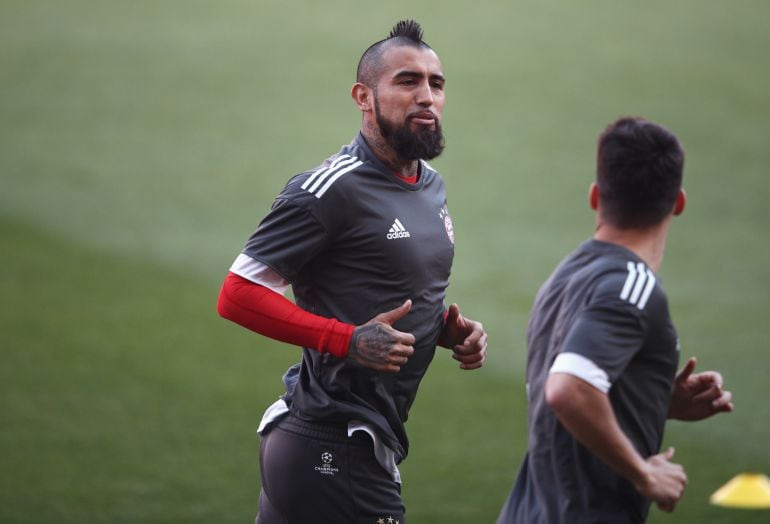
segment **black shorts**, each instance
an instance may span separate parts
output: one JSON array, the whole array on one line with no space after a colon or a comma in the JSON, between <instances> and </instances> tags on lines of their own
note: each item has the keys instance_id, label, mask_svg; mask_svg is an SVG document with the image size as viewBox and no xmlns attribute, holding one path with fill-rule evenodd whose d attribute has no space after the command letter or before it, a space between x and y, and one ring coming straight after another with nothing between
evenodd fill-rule
<instances>
[{"instance_id":1,"label":"black shorts","mask_svg":"<svg viewBox=\"0 0 770 524\"><path fill-rule=\"evenodd\" d=\"M399 486L376 460L371 437L361 430L348 437L346 425L309 422L288 414L282 419L262 438L260 448L260 466L262 485L260 496L260 508L255 524L405 524L404 509Z\"/></svg>"}]
</instances>

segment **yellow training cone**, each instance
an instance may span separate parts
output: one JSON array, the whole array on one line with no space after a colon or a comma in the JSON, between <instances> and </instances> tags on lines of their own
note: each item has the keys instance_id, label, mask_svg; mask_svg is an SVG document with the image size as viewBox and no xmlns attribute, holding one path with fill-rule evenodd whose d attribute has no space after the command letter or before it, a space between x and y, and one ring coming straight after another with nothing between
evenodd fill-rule
<instances>
[{"instance_id":1,"label":"yellow training cone","mask_svg":"<svg viewBox=\"0 0 770 524\"><path fill-rule=\"evenodd\" d=\"M767 476L757 473L744 473L736 476L710 496L710 502L715 505L738 508L770 508L770 481Z\"/></svg>"}]
</instances>

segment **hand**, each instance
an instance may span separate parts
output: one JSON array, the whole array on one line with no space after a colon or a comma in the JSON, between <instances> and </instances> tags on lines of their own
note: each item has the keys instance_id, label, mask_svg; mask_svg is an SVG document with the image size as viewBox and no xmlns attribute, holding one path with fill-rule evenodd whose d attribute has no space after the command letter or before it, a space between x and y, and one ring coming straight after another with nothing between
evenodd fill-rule
<instances>
[{"instance_id":1,"label":"hand","mask_svg":"<svg viewBox=\"0 0 770 524\"><path fill-rule=\"evenodd\" d=\"M480 368L485 361L487 345L487 335L481 323L465 318L461 315L457 304L452 304L449 308L446 319L444 329L439 339L438 344L453 351L453 358L461 363L459 368L467 370Z\"/></svg>"},{"instance_id":2,"label":"hand","mask_svg":"<svg viewBox=\"0 0 770 524\"><path fill-rule=\"evenodd\" d=\"M682 466L669 462L674 454L674 448L670 448L663 453L649 457L646 461L646 472L642 481L634 486L644 496L654 501L662 511L672 512L683 495L687 482L687 477Z\"/></svg>"},{"instance_id":3,"label":"hand","mask_svg":"<svg viewBox=\"0 0 770 524\"><path fill-rule=\"evenodd\" d=\"M388 372L398 372L402 366L406 364L409 358L414 352L413 346L415 338L412 334L401 332L392 328L392 324L405 316L411 309L411 300L407 300L404 304L392 310L378 315L366 323L355 328L349 345L348 356L360 365L379 371Z\"/></svg>"},{"instance_id":4,"label":"hand","mask_svg":"<svg viewBox=\"0 0 770 524\"><path fill-rule=\"evenodd\" d=\"M687 421L695 421L704 419L721 412L733 412L732 396L731 392L722 390L723 382L720 372L711 371L693 374L696 364L696 359L692 356L677 375L675 379L673 392L669 407L668 417Z\"/></svg>"}]
</instances>

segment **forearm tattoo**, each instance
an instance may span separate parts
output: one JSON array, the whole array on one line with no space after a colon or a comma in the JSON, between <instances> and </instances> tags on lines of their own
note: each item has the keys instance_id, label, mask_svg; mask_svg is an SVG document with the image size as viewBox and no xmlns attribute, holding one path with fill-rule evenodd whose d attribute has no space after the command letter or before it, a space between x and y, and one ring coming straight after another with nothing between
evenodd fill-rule
<instances>
[{"instance_id":1,"label":"forearm tattoo","mask_svg":"<svg viewBox=\"0 0 770 524\"><path fill-rule=\"evenodd\" d=\"M393 335L385 330L383 326L379 324L368 324L356 328L353 333L349 349L349 356L359 359L366 362L372 362L381 363L385 362L391 348L396 341Z\"/></svg>"}]
</instances>

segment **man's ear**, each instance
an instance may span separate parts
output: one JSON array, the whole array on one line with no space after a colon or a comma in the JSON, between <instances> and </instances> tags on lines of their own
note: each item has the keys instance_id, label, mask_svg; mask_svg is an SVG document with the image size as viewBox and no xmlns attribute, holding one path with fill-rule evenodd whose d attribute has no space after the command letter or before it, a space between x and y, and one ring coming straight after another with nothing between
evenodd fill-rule
<instances>
[{"instance_id":1,"label":"man's ear","mask_svg":"<svg viewBox=\"0 0 770 524\"><path fill-rule=\"evenodd\" d=\"M589 189L589 205L594 211L598 211L599 205L599 190L598 186L596 182L592 182Z\"/></svg>"},{"instance_id":2,"label":"man's ear","mask_svg":"<svg viewBox=\"0 0 770 524\"><path fill-rule=\"evenodd\" d=\"M359 109L363 112L371 111L373 102L372 97L372 90L368 87L358 81L353 86L351 90L351 96Z\"/></svg>"},{"instance_id":3,"label":"man's ear","mask_svg":"<svg viewBox=\"0 0 770 524\"><path fill-rule=\"evenodd\" d=\"M673 213L675 217L683 213L686 206L686 193L684 189L680 189L680 190L674 205Z\"/></svg>"}]
</instances>

